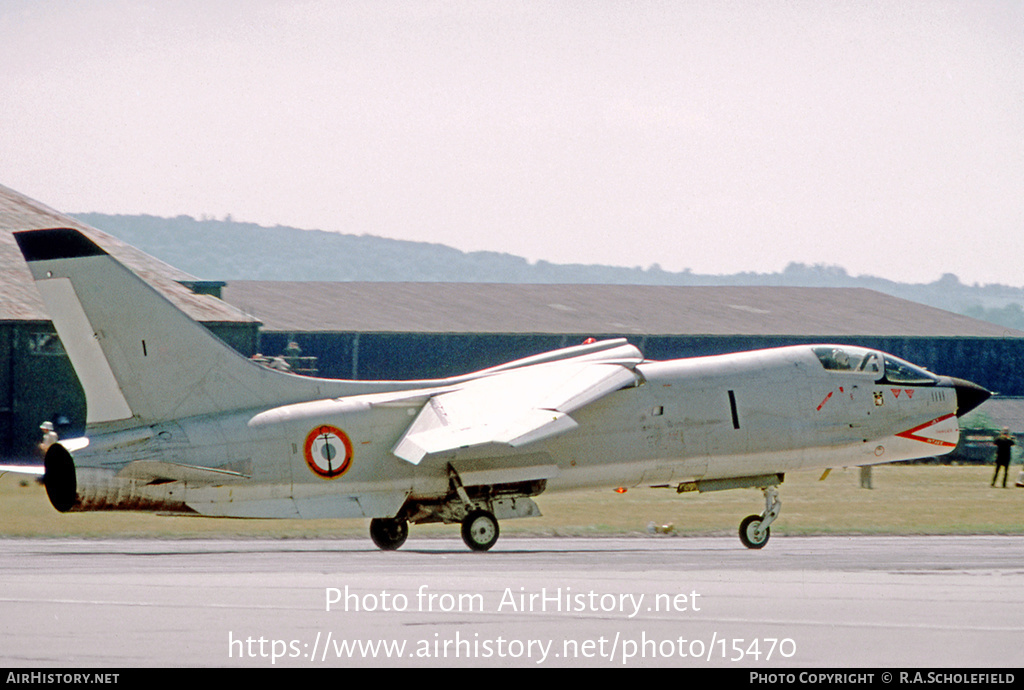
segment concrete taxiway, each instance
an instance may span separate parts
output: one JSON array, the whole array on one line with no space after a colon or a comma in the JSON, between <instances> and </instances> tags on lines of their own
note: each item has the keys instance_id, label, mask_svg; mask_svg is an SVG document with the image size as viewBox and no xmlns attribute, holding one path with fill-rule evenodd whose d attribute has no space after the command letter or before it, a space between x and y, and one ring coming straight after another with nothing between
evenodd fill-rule
<instances>
[{"instance_id":1,"label":"concrete taxiway","mask_svg":"<svg viewBox=\"0 0 1024 690\"><path fill-rule=\"evenodd\" d=\"M819 667L1020 667L1024 659L1024 537L775 537L763 551L745 550L735 538L502 538L490 553L470 553L458 539L416 539L415 534L399 552L379 552L366 540L102 540L0 539L0 665L22 667L253 666L259 667L398 666Z\"/></svg>"}]
</instances>

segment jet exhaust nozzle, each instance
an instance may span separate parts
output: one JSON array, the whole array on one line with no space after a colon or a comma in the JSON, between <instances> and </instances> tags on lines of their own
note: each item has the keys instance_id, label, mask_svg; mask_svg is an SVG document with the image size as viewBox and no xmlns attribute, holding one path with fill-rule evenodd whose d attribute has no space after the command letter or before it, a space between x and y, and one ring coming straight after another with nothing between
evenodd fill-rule
<instances>
[{"instance_id":1,"label":"jet exhaust nozzle","mask_svg":"<svg viewBox=\"0 0 1024 690\"><path fill-rule=\"evenodd\" d=\"M59 442L50 446L45 455L43 482L52 505L57 510L61 512L68 512L74 507L78 500L76 471L72 456Z\"/></svg>"},{"instance_id":2,"label":"jet exhaust nozzle","mask_svg":"<svg viewBox=\"0 0 1024 690\"><path fill-rule=\"evenodd\" d=\"M54 508L62 513L107 510L128 510L191 514L195 512L183 502L183 492L176 482L160 483L149 482L118 476L113 470L77 466L72 451L58 442L49 447L45 456L43 482L49 499Z\"/></svg>"}]
</instances>

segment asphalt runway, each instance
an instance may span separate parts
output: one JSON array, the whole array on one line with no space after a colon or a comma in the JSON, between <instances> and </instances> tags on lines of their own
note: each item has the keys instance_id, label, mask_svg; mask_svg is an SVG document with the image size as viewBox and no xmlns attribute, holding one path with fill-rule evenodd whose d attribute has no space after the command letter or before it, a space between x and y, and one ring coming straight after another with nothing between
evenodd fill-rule
<instances>
[{"instance_id":1,"label":"asphalt runway","mask_svg":"<svg viewBox=\"0 0 1024 690\"><path fill-rule=\"evenodd\" d=\"M339 666L614 667L668 666L697 668L1018 667L1024 665L1024 537L774 537L763 551L748 551L734 538L631 537L595 539L503 537L490 553L470 553L458 539L416 539L414 534L400 552L381 552L364 540L102 540L0 539L0 665L8 667L335 667Z\"/></svg>"}]
</instances>

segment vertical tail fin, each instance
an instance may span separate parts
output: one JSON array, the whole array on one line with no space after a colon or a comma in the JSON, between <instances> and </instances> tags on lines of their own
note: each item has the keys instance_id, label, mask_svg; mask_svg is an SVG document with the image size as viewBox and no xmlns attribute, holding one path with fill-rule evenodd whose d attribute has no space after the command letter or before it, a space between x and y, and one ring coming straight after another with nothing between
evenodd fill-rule
<instances>
[{"instance_id":1,"label":"vertical tail fin","mask_svg":"<svg viewBox=\"0 0 1024 690\"><path fill-rule=\"evenodd\" d=\"M78 230L61 228L14 233L86 395L88 425L132 426L179 418L319 397L319 381L269 371L252 364L180 310Z\"/></svg>"}]
</instances>

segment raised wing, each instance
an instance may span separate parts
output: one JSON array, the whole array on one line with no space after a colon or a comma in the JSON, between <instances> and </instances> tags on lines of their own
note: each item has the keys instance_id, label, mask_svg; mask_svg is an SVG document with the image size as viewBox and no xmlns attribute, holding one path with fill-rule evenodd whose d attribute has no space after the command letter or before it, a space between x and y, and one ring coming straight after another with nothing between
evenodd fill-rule
<instances>
[{"instance_id":1,"label":"raised wing","mask_svg":"<svg viewBox=\"0 0 1024 690\"><path fill-rule=\"evenodd\" d=\"M454 390L442 392L430 398L392 451L395 455L413 464L419 464L425 457L493 444L517 448L567 432L578 426L570 414L618 390L638 385L641 377L632 368L643 359L637 349L626 345L605 354L604 360L573 360L530 366L471 381Z\"/></svg>"}]
</instances>

